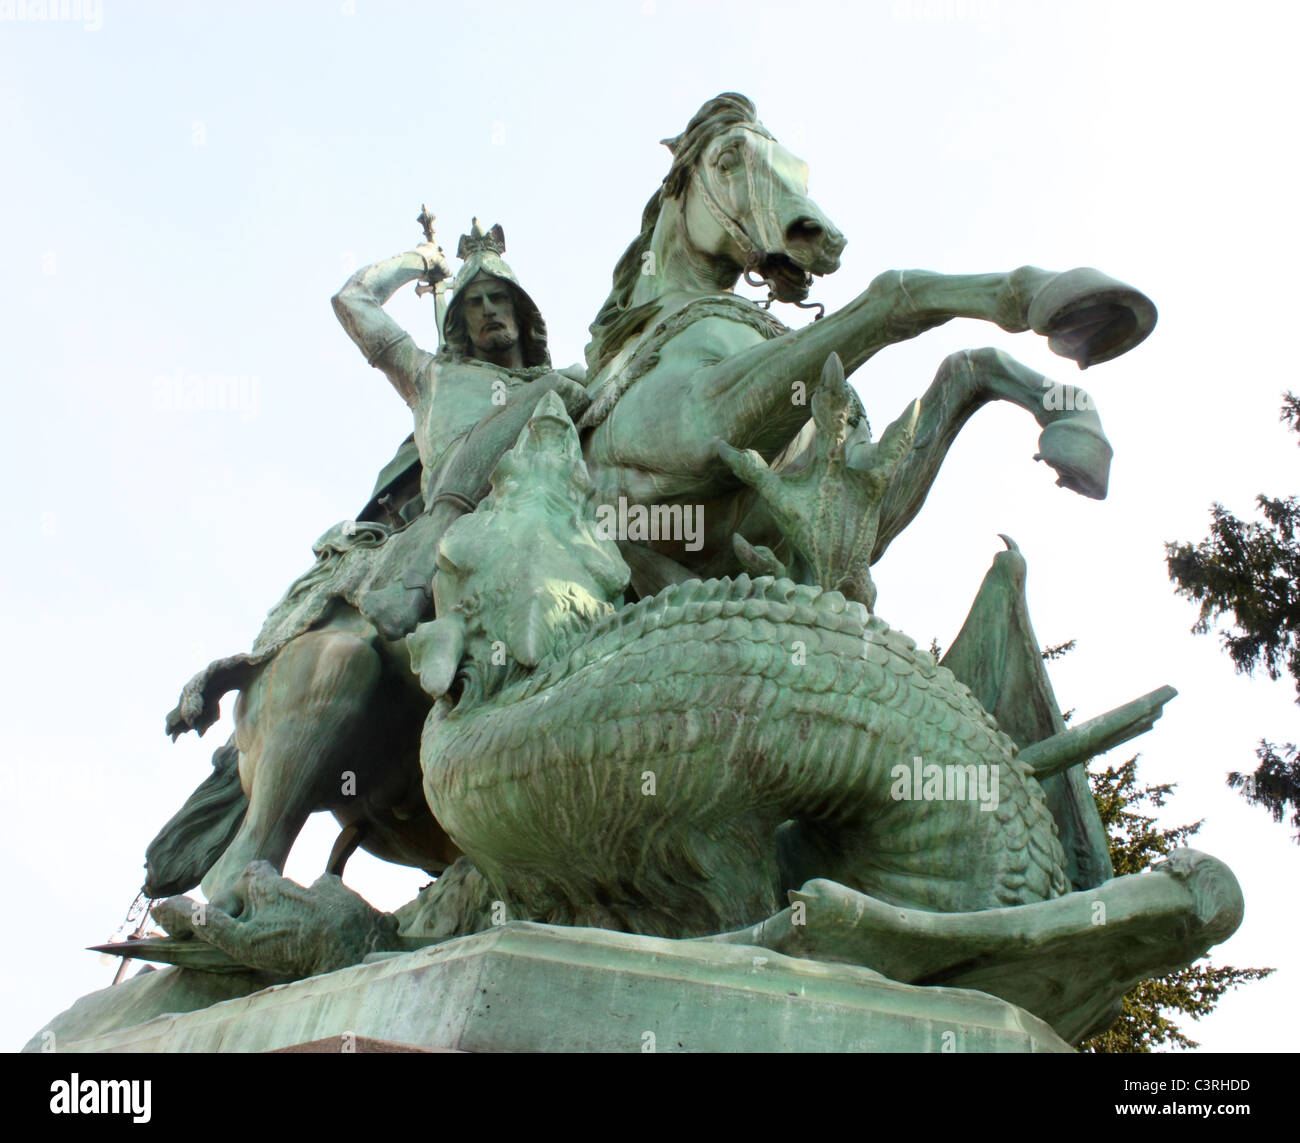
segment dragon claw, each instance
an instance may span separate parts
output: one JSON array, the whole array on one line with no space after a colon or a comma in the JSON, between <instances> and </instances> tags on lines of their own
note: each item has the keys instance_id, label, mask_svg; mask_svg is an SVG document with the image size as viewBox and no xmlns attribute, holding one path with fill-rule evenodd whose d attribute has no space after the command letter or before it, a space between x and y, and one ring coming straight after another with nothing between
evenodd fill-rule
<instances>
[{"instance_id":1,"label":"dragon claw","mask_svg":"<svg viewBox=\"0 0 1300 1143\"><path fill-rule=\"evenodd\" d=\"M816 437L809 463L795 472L774 472L756 451L740 451L719 440L716 453L738 478L755 489L800 560L807 565L816 584L828 590L838 590L871 610L876 595L868 569L878 530L881 507L890 482L913 447L921 402L913 401L873 444L869 423L855 391L847 382L839 356L831 354L823 367L820 386L811 400ZM752 548L739 536L732 541L739 559L750 573L773 574L781 566L769 550Z\"/></svg>"}]
</instances>

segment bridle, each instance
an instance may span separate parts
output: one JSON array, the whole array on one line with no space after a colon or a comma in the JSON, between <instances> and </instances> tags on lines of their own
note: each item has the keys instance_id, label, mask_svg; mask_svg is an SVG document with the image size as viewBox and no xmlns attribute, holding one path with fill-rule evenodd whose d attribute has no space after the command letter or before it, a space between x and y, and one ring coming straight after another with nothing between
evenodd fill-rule
<instances>
[{"instance_id":1,"label":"bridle","mask_svg":"<svg viewBox=\"0 0 1300 1143\"><path fill-rule=\"evenodd\" d=\"M781 249L783 235L774 231L775 210L755 210L758 189L749 148L742 148L751 219L756 222L757 240L751 236L744 226L726 210L709 179L701 171L702 163L697 161L692 168L691 183L711 217L735 243L744 259L742 274L747 284L758 287L768 286L769 296L761 305L768 309L778 299L769 281L760 274L764 254ZM769 149L777 142L769 134L741 124L739 128L761 138ZM820 319L826 310L824 304L818 302L794 301L796 308L814 308L818 310L814 320ZM769 189L765 205L771 207L771 193Z\"/></svg>"}]
</instances>

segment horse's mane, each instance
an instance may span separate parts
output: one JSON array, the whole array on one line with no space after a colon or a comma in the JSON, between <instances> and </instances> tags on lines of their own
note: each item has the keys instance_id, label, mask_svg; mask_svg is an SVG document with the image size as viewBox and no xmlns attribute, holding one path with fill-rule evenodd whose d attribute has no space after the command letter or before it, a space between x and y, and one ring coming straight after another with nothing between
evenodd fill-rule
<instances>
[{"instance_id":1,"label":"horse's mane","mask_svg":"<svg viewBox=\"0 0 1300 1143\"><path fill-rule=\"evenodd\" d=\"M589 329L593 337L586 350L589 377L594 377L615 355L628 339L640 331L649 320L656 307L653 303L630 308L629 303L637 280L642 270L643 255L649 250L654 230L664 203L685 193L690 174L703 151L719 133L741 124L771 137L758 121L754 104L745 96L735 93L724 93L706 102L693 117L683 133L672 139L662 140L674 156L669 172L644 208L639 235L628 247L615 267L612 290Z\"/></svg>"}]
</instances>

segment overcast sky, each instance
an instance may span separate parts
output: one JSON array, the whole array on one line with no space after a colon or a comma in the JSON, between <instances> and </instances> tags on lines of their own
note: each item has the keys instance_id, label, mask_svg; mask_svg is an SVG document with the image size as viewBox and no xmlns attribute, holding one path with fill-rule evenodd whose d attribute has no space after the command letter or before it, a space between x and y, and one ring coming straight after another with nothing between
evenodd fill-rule
<instances>
[{"instance_id":1,"label":"overcast sky","mask_svg":"<svg viewBox=\"0 0 1300 1143\"><path fill-rule=\"evenodd\" d=\"M835 309L889 267L964 272L1094 265L1148 292L1162 316L1144 346L1081 377L1039 339L961 320L880 355L853 378L878 429L922 392L947 352L996 344L1051 377L1087 384L1116 451L1109 500L1095 503L1058 488L1035 454L1037 426L1019 409L986 408L963 433L920 516L876 568L879 614L920 641L951 642L1004 532L1028 558L1030 611L1041 641L1079 643L1052 671L1059 699L1086 719L1168 682L1182 692L1139 746L1144 780L1180 783L1160 822L1206 821L1194 844L1231 864L1245 889L1246 922L1212 961L1280 970L1224 998L1214 1016L1185 1029L1209 1050L1290 1050L1300 988L1295 887L1300 855L1289 831L1224 787L1226 771L1253 769L1256 739L1295 740L1300 717L1289 685L1235 676L1215 637L1190 635L1195 609L1172 594L1162 543L1203 537L1213 500L1249 515L1256 494L1300 492L1295 439L1276 422L1282 390L1300 387L1292 353L1300 256L1295 217L1296 9L1284 3L1033 3L1028 0L883 0L837 5L602 0L589 3L65 2L46 20L29 0L0 5L0 152L5 172L0 228L0 361L7 433L0 463L12 506L0 586L9 638L2 671L5 934L0 1046L17 1047L78 996L110 982L114 968L82 948L112 934L137 890L145 845L202 778L230 723L170 745L162 724L184 681L212 658L248 649L266 611L311 560L311 541L364 504L376 474L411 427L409 411L339 329L327 300L354 269L418 243L417 210L427 201L449 252L473 216L505 226L510 262L547 316L556 364L581 360L587 328L669 158L657 140L678 133L703 100L728 89L751 95L766 126L811 165L811 195L849 238L842 269L813 293ZM347 881L385 909L409 899L425 877L357 855ZM305 882L319 874L335 832L332 819L314 819L287 870ZM407 289L389 311L432 349L432 305ZM226 391L237 407L185 408L176 395Z\"/></svg>"}]
</instances>

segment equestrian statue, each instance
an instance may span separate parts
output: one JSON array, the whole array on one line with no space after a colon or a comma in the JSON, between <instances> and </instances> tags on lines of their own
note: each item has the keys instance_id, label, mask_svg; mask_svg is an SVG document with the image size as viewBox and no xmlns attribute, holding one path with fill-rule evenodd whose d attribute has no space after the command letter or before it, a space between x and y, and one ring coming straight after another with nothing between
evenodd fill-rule
<instances>
[{"instance_id":1,"label":"equestrian statue","mask_svg":"<svg viewBox=\"0 0 1300 1143\"><path fill-rule=\"evenodd\" d=\"M881 618L870 568L919 511L958 432L983 404L1010 401L1038 423L1037 453L1069 491L1104 499L1112 453L1092 397L988 348L955 352L883 433L874 434L848 376L867 386L874 354L960 316L1043 337L1053 352L1087 369L1132 350L1153 330L1157 311L1142 293L1093 269L881 273L845 307L791 330L770 311L773 301L805 306L816 277L838 271L846 238L807 194L807 168L760 123L750 100L730 92L707 102L668 146L672 158L592 324L585 365L553 370L542 316L507 264L501 227L465 234L437 352L422 350L383 308L408 281L443 292L454 276L425 212L426 242L355 273L332 300L345 331L412 409L414 434L383 473L365 510L316 541L316 562L276 606L251 650L210 664L185 686L167 732L206 731L234 690L234 735L215 755L213 772L148 847L144 890L165 933L102 948L172 966L140 986L135 1013L171 1011L478 933L505 922L609 930L861 966L908 985L976 989L1023 1007L1073 1044L1108 1027L1126 989L1189 963L1237 929L1243 905L1234 875L1212 856L1180 849L1150 873L1116 878L1085 770L1092 757L1149 730L1176 692L1167 685L1067 729L1047 676L1026 607L1026 559L1010 539L979 588L963 628L940 662ZM436 878L394 915L375 910L341 881L356 847ZM325 871L310 888L283 878L284 862L308 815L332 810L342 829ZM766 306L735 293L742 276L770 289ZM100 1029L121 1021L102 999L87 1008Z\"/></svg>"}]
</instances>

